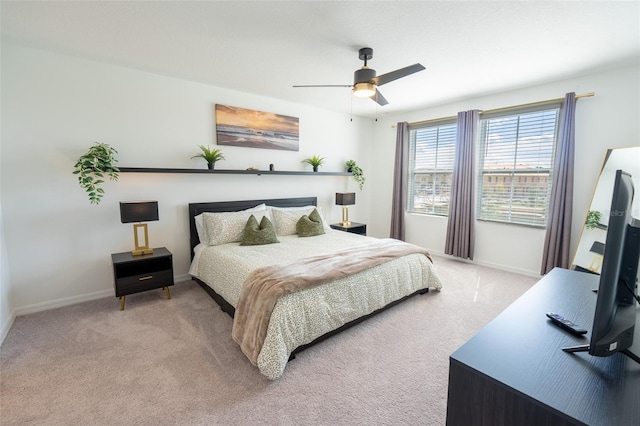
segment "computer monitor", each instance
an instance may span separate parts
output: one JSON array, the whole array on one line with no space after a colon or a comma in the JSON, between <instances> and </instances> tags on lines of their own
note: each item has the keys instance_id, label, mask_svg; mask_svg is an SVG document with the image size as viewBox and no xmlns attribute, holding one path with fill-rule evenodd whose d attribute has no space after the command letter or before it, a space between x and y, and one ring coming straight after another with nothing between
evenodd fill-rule
<instances>
[{"instance_id":1,"label":"computer monitor","mask_svg":"<svg viewBox=\"0 0 640 426\"><path fill-rule=\"evenodd\" d=\"M598 291L593 325L589 345L564 348L565 352L575 352L588 351L589 355L604 357L620 351L640 364L640 355L629 350L633 343L634 331L637 319L637 308L636 301L640 303L637 290L638 268L640 261L640 221L633 218L631 213L634 194L634 188L631 175L621 170L616 170L614 187Z\"/></svg>"}]
</instances>

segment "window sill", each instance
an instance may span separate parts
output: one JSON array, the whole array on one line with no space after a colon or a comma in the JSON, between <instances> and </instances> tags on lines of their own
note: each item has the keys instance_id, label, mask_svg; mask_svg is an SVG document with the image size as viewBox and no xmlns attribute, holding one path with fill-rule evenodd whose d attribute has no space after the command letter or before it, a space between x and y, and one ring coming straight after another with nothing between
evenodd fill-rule
<instances>
[{"instance_id":1,"label":"window sill","mask_svg":"<svg viewBox=\"0 0 640 426\"><path fill-rule=\"evenodd\" d=\"M405 213L418 216L425 216L437 218L448 219L448 215L441 215L433 213L422 212L416 211L411 211L405 210Z\"/></svg>"},{"instance_id":2,"label":"window sill","mask_svg":"<svg viewBox=\"0 0 640 426\"><path fill-rule=\"evenodd\" d=\"M496 220L486 219L482 219L476 218L477 223L478 222L483 222L496 224L503 225L516 226L536 229L545 230L546 230L546 225L539 225L527 224L512 222L508 222Z\"/></svg>"}]
</instances>

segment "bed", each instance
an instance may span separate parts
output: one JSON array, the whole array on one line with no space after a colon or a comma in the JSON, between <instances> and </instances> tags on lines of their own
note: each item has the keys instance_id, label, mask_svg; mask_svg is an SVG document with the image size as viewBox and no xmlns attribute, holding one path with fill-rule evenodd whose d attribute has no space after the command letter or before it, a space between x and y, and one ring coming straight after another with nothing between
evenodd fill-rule
<instances>
[{"instance_id":1,"label":"bed","mask_svg":"<svg viewBox=\"0 0 640 426\"><path fill-rule=\"evenodd\" d=\"M190 240L192 263L189 271L193 278L234 320L232 335L250 361L269 379L276 379L282 375L288 361L294 358L295 354L329 337L413 296L426 293L431 289L441 290L442 285L429 256L423 249L390 239L377 239L331 229L326 223L321 211L310 213L317 205L316 197L234 201L189 204ZM309 272L321 271L325 262L340 258L349 264L368 265L358 260L359 252L364 252L361 259L370 259L372 253L382 257L396 249L410 250L394 258L382 260L363 269L340 274L339 267L326 268L334 275L331 279L279 296L267 312L256 316L266 317L259 343L252 354L237 337L237 330L242 328L238 323L252 313L256 305L246 304L248 288L262 271L296 271L295 266ZM254 245L242 245L231 237L250 215L269 218L277 232L278 244ZM323 234L302 238L290 229L302 212L311 217L320 213ZM256 303L262 307L261 298Z\"/></svg>"}]
</instances>

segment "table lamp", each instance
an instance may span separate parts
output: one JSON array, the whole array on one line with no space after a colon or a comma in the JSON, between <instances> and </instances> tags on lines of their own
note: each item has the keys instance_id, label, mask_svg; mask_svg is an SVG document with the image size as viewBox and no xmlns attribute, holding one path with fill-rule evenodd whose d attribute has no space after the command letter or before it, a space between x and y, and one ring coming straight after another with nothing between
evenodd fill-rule
<instances>
[{"instance_id":1,"label":"table lamp","mask_svg":"<svg viewBox=\"0 0 640 426\"><path fill-rule=\"evenodd\" d=\"M342 209L342 219L341 226L350 226L351 224L348 218L348 209L347 205L355 205L355 193L336 193L336 200L335 204L343 206Z\"/></svg>"},{"instance_id":2,"label":"table lamp","mask_svg":"<svg viewBox=\"0 0 640 426\"><path fill-rule=\"evenodd\" d=\"M602 265L605 248L605 246L602 242L594 241L589 251L595 253L594 257L588 269L593 272L600 274Z\"/></svg>"},{"instance_id":3,"label":"table lamp","mask_svg":"<svg viewBox=\"0 0 640 426\"><path fill-rule=\"evenodd\" d=\"M153 249L149 248L148 231L147 224L141 222L155 221L159 220L158 209L158 201L138 201L136 202L120 202L120 208L121 222L126 223L139 222L133 225L135 249L130 253L135 256L153 253ZM143 244L140 244L140 231L142 230L144 235Z\"/></svg>"}]
</instances>

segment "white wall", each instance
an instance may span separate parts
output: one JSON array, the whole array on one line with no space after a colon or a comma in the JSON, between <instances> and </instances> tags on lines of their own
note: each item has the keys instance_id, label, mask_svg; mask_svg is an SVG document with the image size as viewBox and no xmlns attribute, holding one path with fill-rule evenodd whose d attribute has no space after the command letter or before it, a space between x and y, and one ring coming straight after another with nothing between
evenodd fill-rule
<instances>
[{"instance_id":1,"label":"white wall","mask_svg":"<svg viewBox=\"0 0 640 426\"><path fill-rule=\"evenodd\" d=\"M573 91L577 94L595 92L595 97L579 99L576 110L576 138L574 196L571 254L575 251L605 153L608 148L640 146L640 103L639 66L635 64L518 90L471 99L417 111L395 114L384 117L375 124L374 156L372 166L377 171L371 182L376 191L376 198L381 206L389 205L392 195L392 181L396 131L392 126L401 121L412 122L454 116L460 111L474 109L485 110L563 97L565 93ZM527 227L484 222L476 222L476 233L475 262L535 275L539 274L545 235L544 230ZM406 234L407 240L425 247L436 253L444 252L447 218L424 215L406 214ZM369 228L373 236L389 236L390 208L373 209Z\"/></svg>"},{"instance_id":2,"label":"white wall","mask_svg":"<svg viewBox=\"0 0 640 426\"><path fill-rule=\"evenodd\" d=\"M174 267L177 278L186 278L189 260L187 209L188 202L317 195L331 222L340 219L340 209L333 205L335 191L356 191L358 204L349 208L351 219L367 223L370 236L388 237L396 131L391 126L399 121L417 121L455 115L459 110L490 109L563 96L567 92L596 92L596 97L579 100L576 117L576 166L572 248L576 246L606 148L640 145L639 67L635 65L407 113L383 116L376 122L308 107L248 94L16 46L2 44L0 216L2 251L0 255L0 332L9 327L13 313L25 313L113 294L109 253L132 249L132 227L119 221L118 200L158 199L161 221L149 223L151 245L168 247L174 254ZM215 143L213 107L218 103L300 117L300 152L222 147L227 159L216 167L240 170L250 166L265 168L272 162L280 170L304 170L301 160L314 153L329 157L322 171L342 170L343 161L354 157L362 166L368 181L361 193L352 179L345 177L161 174L121 174L119 182L106 182L106 196L100 206L91 205L71 173L75 161L94 141L107 142L119 151L119 165L134 167L205 167L204 162L190 159L199 145ZM505 269L538 275L545 232L533 228L478 222L475 261ZM439 253L443 251L447 219L423 215L407 215L407 240Z\"/></svg>"},{"instance_id":3,"label":"white wall","mask_svg":"<svg viewBox=\"0 0 640 426\"><path fill-rule=\"evenodd\" d=\"M7 334L15 316L12 308L11 297L11 293L9 273L9 269L5 239L4 228L2 220L2 213L1 198L0 201L0 343L3 341Z\"/></svg>"},{"instance_id":4,"label":"white wall","mask_svg":"<svg viewBox=\"0 0 640 426\"><path fill-rule=\"evenodd\" d=\"M227 160L217 164L216 168L243 169L252 166L264 169L272 162L278 170L306 170L301 160L316 153L328 158L320 171L343 171L345 161L353 157L367 172L370 160L371 120L355 118L300 105L56 54L4 44L2 54L2 166L1 170L2 208L12 308L18 314L113 294L110 253L132 250L132 225L120 223L118 201L154 199L159 201L159 221L148 223L152 247L165 246L174 253L174 271L178 278L186 278L190 260L187 203L244 199L316 196L331 223L340 220L340 210L334 203L334 192L355 191L358 203L350 208L353 220L368 222L369 184L361 192L352 178L345 176L283 176L122 173L118 182L106 182L106 195L99 206L91 205L72 172L75 161L94 141L107 142L119 151L119 166L133 167L206 168L204 161L189 158L198 152L197 144L215 144L213 108L217 103L300 117L300 151L296 152L221 146Z\"/></svg>"},{"instance_id":5,"label":"white wall","mask_svg":"<svg viewBox=\"0 0 640 426\"><path fill-rule=\"evenodd\" d=\"M14 319L14 315L10 298L10 285L8 259L5 241L5 236L2 215L2 205L1 188L0 191L0 343L4 340ZM0 98L2 91L1 66L0 67ZM0 103L0 130L2 127L1 110L2 110ZM0 164L2 157L2 146L0 143ZM2 59L2 52L0 46L0 66ZM0 189L2 186L2 176L0 172Z\"/></svg>"}]
</instances>

